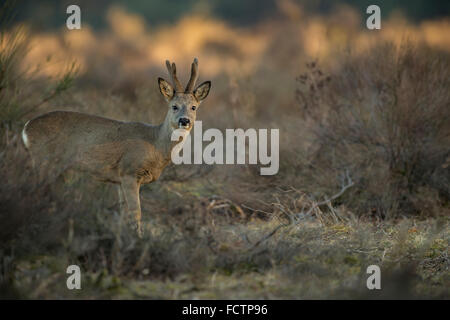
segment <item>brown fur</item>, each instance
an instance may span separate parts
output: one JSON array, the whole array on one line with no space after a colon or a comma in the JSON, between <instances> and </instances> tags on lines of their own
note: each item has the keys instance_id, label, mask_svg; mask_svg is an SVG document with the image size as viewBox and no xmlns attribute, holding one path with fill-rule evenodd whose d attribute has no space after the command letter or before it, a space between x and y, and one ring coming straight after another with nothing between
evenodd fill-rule
<instances>
[{"instance_id":1,"label":"brown fur","mask_svg":"<svg viewBox=\"0 0 450 320\"><path fill-rule=\"evenodd\" d=\"M201 101L208 95L210 88L210 81L204 82L193 91L188 86L186 92L177 92L165 79L159 78L160 89L168 104L168 111L164 122L155 126L138 122L124 122L76 112L56 111L44 114L28 122L25 126L23 132L24 142L31 154L34 161L43 168L46 176L52 173L56 176L68 169L75 169L88 172L98 180L118 184L120 201L124 200L129 213L134 215L138 231L141 236L141 213L139 197L139 189L141 184L150 183L158 179L164 168L169 164L172 148L178 143L171 141L172 132L179 127L179 119L184 118L190 119L190 124L185 129L190 131L195 120L197 109ZM173 68L168 68L173 81L177 82L174 63ZM192 69L195 77L190 77L196 81L197 63L195 59Z\"/></svg>"}]
</instances>

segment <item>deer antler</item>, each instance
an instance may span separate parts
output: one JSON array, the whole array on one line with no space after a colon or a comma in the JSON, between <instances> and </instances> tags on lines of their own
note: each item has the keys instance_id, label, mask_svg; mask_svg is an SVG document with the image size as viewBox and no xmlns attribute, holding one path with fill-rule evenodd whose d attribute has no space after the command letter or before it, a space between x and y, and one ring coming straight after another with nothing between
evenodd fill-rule
<instances>
[{"instance_id":1,"label":"deer antler","mask_svg":"<svg viewBox=\"0 0 450 320\"><path fill-rule=\"evenodd\" d=\"M172 66L168 60L166 60L166 65L169 74L172 79L172 81L175 86L175 91L180 92L182 92L182 86L176 75L176 67L175 63L172 63Z\"/></svg>"},{"instance_id":2,"label":"deer antler","mask_svg":"<svg viewBox=\"0 0 450 320\"><path fill-rule=\"evenodd\" d=\"M198 59L196 58L194 58L191 69L191 76L189 81L186 87L185 91L186 93L191 92L193 91L195 84L198 78Z\"/></svg>"}]
</instances>

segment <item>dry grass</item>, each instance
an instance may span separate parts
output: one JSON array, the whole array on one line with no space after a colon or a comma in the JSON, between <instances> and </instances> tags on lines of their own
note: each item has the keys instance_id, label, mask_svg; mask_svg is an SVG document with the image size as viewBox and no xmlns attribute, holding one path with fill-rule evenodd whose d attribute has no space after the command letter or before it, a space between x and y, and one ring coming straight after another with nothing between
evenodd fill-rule
<instances>
[{"instance_id":1,"label":"dry grass","mask_svg":"<svg viewBox=\"0 0 450 320\"><path fill-rule=\"evenodd\" d=\"M386 21L381 32L371 33L359 29L360 17L350 9L339 10L327 18L308 16L304 11L288 9L285 21L271 21L241 30L209 17L186 17L175 24L150 30L141 19L115 7L108 12L111 29L98 34L85 25L81 31L30 34L30 46L20 47L8 61L13 33L2 33L0 68L0 122L0 297L13 298L224 298L448 298L449 186L449 42L442 36L449 27L448 20L427 22L416 26L397 20ZM212 93L198 113L205 128L280 128L280 174L263 178L255 166L169 166L159 181L140 189L146 236L140 240L121 221L114 187L95 183L87 177L74 175L36 187L29 159L20 141L20 128L31 116L53 109L75 110L119 119L160 122L165 114L164 103L157 90L156 78L164 73L163 60L175 60L182 72L195 55L200 59L200 78L213 80ZM365 268L373 263L382 266L382 292L367 291ZM78 264L83 271L82 290L75 292L65 289L67 265ZM346 171L355 184L332 201L321 201L339 191ZM67 69L75 59L80 69L72 84L73 69ZM113 24L118 18L126 24L122 29ZM268 237L281 223L282 227Z\"/></svg>"}]
</instances>

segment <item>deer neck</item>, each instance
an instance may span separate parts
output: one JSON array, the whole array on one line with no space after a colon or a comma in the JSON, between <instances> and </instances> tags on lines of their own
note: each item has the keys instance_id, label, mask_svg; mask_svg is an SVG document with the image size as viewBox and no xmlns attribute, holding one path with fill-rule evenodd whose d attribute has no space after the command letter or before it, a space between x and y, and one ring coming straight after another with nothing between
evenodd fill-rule
<instances>
[{"instance_id":1,"label":"deer neck","mask_svg":"<svg viewBox=\"0 0 450 320\"><path fill-rule=\"evenodd\" d=\"M157 148L163 155L165 159L170 160L172 151L175 146L180 147L183 145L178 141L172 141L172 134L175 129L171 126L169 116L167 115L164 122L160 124L157 128L157 135L155 145ZM189 134L189 131L186 132Z\"/></svg>"}]
</instances>

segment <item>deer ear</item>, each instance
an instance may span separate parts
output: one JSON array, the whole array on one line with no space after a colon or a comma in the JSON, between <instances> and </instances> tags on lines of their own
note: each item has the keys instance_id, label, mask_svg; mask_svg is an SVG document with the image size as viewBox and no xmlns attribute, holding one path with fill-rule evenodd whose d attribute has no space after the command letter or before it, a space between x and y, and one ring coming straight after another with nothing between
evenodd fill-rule
<instances>
[{"instance_id":1,"label":"deer ear","mask_svg":"<svg viewBox=\"0 0 450 320\"><path fill-rule=\"evenodd\" d=\"M198 101L204 100L208 95L211 87L211 81L205 81L196 88L193 93L195 97Z\"/></svg>"},{"instance_id":2,"label":"deer ear","mask_svg":"<svg viewBox=\"0 0 450 320\"><path fill-rule=\"evenodd\" d=\"M161 78L158 78L158 82L161 94L164 96L167 101L170 101L173 97L175 92L173 88L168 82Z\"/></svg>"}]
</instances>

